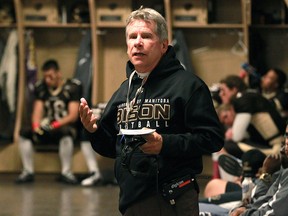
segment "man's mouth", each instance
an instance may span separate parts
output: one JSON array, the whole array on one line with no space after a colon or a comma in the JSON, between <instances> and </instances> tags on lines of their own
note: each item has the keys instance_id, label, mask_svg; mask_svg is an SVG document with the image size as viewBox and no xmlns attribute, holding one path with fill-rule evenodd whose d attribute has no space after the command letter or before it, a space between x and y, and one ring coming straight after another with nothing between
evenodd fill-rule
<instances>
[{"instance_id":1,"label":"man's mouth","mask_svg":"<svg viewBox=\"0 0 288 216\"><path fill-rule=\"evenodd\" d=\"M133 53L133 56L144 56L146 54L142 53Z\"/></svg>"}]
</instances>

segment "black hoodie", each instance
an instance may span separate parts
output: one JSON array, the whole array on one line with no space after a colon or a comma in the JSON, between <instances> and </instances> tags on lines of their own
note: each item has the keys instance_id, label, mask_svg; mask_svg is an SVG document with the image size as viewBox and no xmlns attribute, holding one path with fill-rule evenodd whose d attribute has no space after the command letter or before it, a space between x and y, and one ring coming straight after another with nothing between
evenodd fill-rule
<instances>
[{"instance_id":1,"label":"black hoodie","mask_svg":"<svg viewBox=\"0 0 288 216\"><path fill-rule=\"evenodd\" d=\"M162 135L163 141L163 146L159 155L153 156L145 154L138 149L133 155L130 168L134 170L147 171L149 175L133 176L121 163L121 146L120 142L119 129L125 127L126 115L126 98L129 86L129 79L125 80L109 101L101 119L97 122L98 128L96 132L90 135L92 146L96 152L106 157L115 158L115 175L120 187L120 197L119 210L123 213L132 204L142 199L158 192L158 188L164 183L176 178L189 174L193 176L202 172L202 155L212 153L220 150L223 146L223 131L214 108L209 90L204 82L191 72L185 71L176 57L173 47L169 46L167 51L158 64L150 74L147 80L143 86L143 91L138 97L129 118L128 129L139 129L145 127L156 129L156 132ZM132 80L129 92L129 102L135 97L135 93L143 81L135 74ZM127 79L135 69L129 60L126 67Z\"/></svg>"}]
</instances>

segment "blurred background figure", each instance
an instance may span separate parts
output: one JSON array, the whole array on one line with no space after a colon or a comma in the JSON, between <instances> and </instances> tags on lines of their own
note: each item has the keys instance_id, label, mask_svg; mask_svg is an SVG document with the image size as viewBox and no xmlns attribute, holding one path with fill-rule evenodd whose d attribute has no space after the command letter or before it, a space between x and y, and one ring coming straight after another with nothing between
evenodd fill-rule
<instances>
[{"instance_id":1,"label":"blurred background figure","mask_svg":"<svg viewBox=\"0 0 288 216\"><path fill-rule=\"evenodd\" d=\"M31 122L31 127L25 131L23 130L20 132L19 147L21 157L23 165L23 170L17 179L15 183L26 183L34 181L34 176L33 153L34 153L33 144L37 145L42 144L52 144L59 145L59 154L61 162L61 174L59 180L65 183L71 184L75 184L78 182L71 170L71 165L74 145L74 141L78 135L78 108L82 89L81 84L78 80L72 79L63 79L57 60L51 59L45 62L42 67L43 75L43 79L37 82L35 88L35 97Z\"/></svg>"}]
</instances>

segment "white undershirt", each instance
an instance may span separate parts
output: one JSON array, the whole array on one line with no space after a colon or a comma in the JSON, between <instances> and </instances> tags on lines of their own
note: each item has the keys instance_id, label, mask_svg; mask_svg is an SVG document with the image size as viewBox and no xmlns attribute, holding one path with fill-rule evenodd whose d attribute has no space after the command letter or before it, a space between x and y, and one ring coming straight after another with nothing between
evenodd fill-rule
<instances>
[{"instance_id":1,"label":"white undershirt","mask_svg":"<svg viewBox=\"0 0 288 216\"><path fill-rule=\"evenodd\" d=\"M142 78L148 77L151 72L149 72L141 73L136 71L137 74L139 78L144 79Z\"/></svg>"}]
</instances>

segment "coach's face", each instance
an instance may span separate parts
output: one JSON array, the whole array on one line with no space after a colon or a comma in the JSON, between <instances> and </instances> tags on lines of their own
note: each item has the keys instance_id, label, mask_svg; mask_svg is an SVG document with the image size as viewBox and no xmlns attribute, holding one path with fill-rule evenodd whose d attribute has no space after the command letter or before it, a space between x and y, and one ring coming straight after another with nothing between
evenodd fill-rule
<instances>
[{"instance_id":1,"label":"coach's face","mask_svg":"<svg viewBox=\"0 0 288 216\"><path fill-rule=\"evenodd\" d=\"M164 54L167 50L168 46L168 40L161 41L159 37L155 32L156 28L156 24L153 21L135 20L128 25L126 29L126 33L127 53L130 60L134 66L136 70L141 73L151 72L156 66Z\"/></svg>"}]
</instances>

